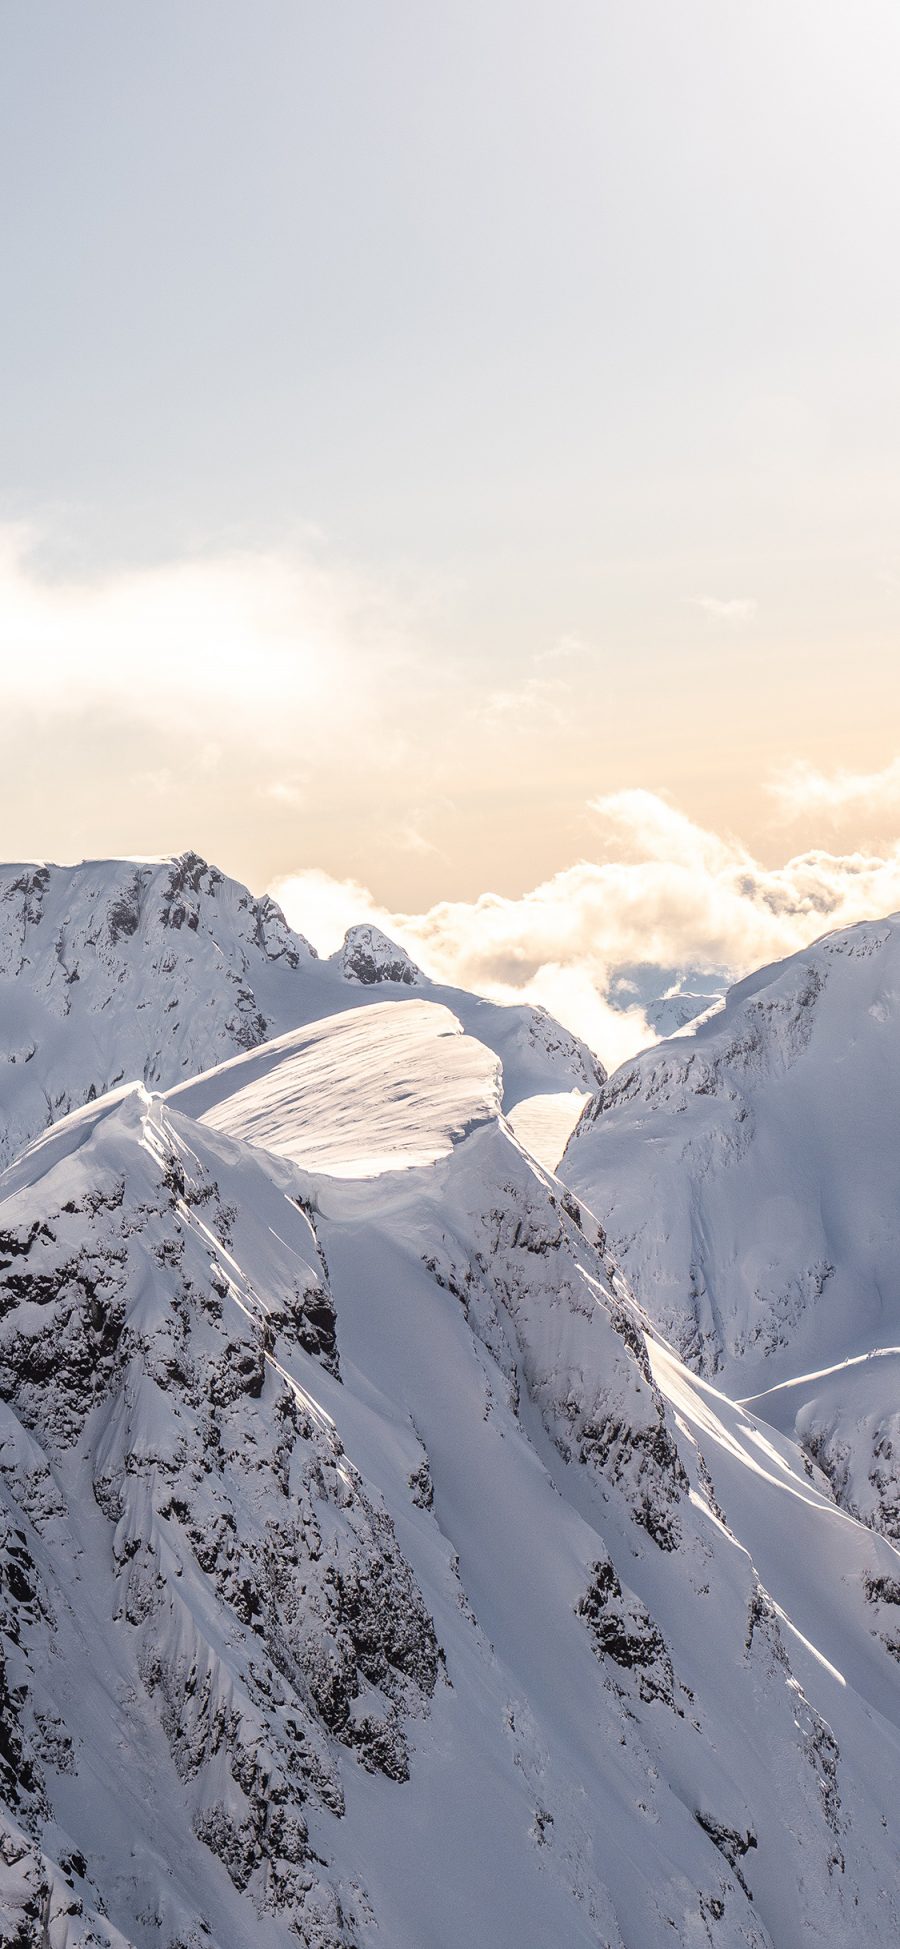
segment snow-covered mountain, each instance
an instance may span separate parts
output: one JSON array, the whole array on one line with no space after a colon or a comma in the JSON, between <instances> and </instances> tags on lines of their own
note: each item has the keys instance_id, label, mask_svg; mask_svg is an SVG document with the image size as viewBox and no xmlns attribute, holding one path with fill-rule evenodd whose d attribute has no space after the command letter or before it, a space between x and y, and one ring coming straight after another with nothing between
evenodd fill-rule
<instances>
[{"instance_id":1,"label":"snow-covered mountain","mask_svg":"<svg viewBox=\"0 0 900 1949\"><path fill-rule=\"evenodd\" d=\"M364 1002L409 994L410 985L451 1006L467 1027L502 1056L507 1107L544 1092L593 1091L605 1072L585 1045L536 1007L507 1007L429 983L402 950L371 926L351 929L339 954L323 962L268 897L258 898L192 853L176 859L98 861L67 869L44 864L0 868L0 1164L9 1160L51 1121L128 1079L164 1088L288 1029Z\"/></svg>"},{"instance_id":2,"label":"snow-covered mountain","mask_svg":"<svg viewBox=\"0 0 900 1949\"><path fill-rule=\"evenodd\" d=\"M498 1059L425 991L303 1025L162 1095L130 1084L53 1126L0 1180L0 1789L0 1940L21 1949L237 1949L367 1949L670 1949L793 1949L897 1941L900 1826L900 1556L890 1541L849 1517L800 1446L689 1372L647 1327L588 1210L522 1150L504 1117Z\"/></svg>"},{"instance_id":3,"label":"snow-covered mountain","mask_svg":"<svg viewBox=\"0 0 900 1949\"><path fill-rule=\"evenodd\" d=\"M41 1132L0 1177L0 1944L15 1949L507 1949L792 1949L895 1944L900 1926L900 1455L895 997L900 991L900 921L849 930L732 990L723 1011L604 1079L587 1051L546 1016L437 988L377 929L359 928L323 963L277 911L193 857L10 871L0 890L0 1102L10 1152ZM594 1091L557 1178L529 1154L529 1133Z\"/></svg>"},{"instance_id":4,"label":"snow-covered mountain","mask_svg":"<svg viewBox=\"0 0 900 1949\"><path fill-rule=\"evenodd\" d=\"M756 974L730 991L723 1013L621 1067L585 1112L559 1168L576 1195L590 1201L643 1307L691 1365L797 1439L828 1472L843 1505L895 1538L900 1536L900 994L900 916L828 935L807 950Z\"/></svg>"},{"instance_id":5,"label":"snow-covered mountain","mask_svg":"<svg viewBox=\"0 0 900 1949\"><path fill-rule=\"evenodd\" d=\"M622 1012L639 1007L653 1037L668 1037L711 1010L720 1006L729 983L723 971L711 973L703 970L666 967L651 962L638 965L623 965L617 969L609 987L606 998L611 1006Z\"/></svg>"},{"instance_id":6,"label":"snow-covered mountain","mask_svg":"<svg viewBox=\"0 0 900 1949\"><path fill-rule=\"evenodd\" d=\"M374 925L360 924L349 929L338 953L340 969L345 979L367 986L389 983L408 987L425 985L425 977L407 953Z\"/></svg>"}]
</instances>

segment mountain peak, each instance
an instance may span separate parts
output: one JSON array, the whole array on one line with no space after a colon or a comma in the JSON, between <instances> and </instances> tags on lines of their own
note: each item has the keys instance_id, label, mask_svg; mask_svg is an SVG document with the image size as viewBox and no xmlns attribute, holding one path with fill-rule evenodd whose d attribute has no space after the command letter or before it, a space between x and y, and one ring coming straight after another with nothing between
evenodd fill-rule
<instances>
[{"instance_id":1,"label":"mountain peak","mask_svg":"<svg viewBox=\"0 0 900 1949\"><path fill-rule=\"evenodd\" d=\"M418 986L426 979L406 951L376 926L367 923L354 925L347 931L339 956L341 971L345 979L369 986L384 982L400 983L406 986Z\"/></svg>"},{"instance_id":2,"label":"mountain peak","mask_svg":"<svg viewBox=\"0 0 900 1949\"><path fill-rule=\"evenodd\" d=\"M502 1059L505 1109L512 1109L523 1097L559 1089L596 1087L598 1068L590 1052L558 1024L531 1006L497 1004L429 982L402 948L369 922L351 928L339 953L322 960L268 894L258 897L192 849L173 856L90 860L66 867L42 861L0 866L0 1166L61 1115L135 1078L163 1091L279 1035L349 1008L397 1000L415 990L445 1004Z\"/></svg>"}]
</instances>

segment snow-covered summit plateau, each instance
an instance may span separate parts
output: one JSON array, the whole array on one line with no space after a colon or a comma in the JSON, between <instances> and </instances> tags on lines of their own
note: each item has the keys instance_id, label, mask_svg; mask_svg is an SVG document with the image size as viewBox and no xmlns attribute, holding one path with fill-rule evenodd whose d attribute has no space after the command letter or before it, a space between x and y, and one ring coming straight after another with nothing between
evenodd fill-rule
<instances>
[{"instance_id":1,"label":"snow-covered summit plateau","mask_svg":"<svg viewBox=\"0 0 900 1949\"><path fill-rule=\"evenodd\" d=\"M109 898L43 883L9 980L38 1036L29 1065L55 1060L79 1077L127 1043L139 999L153 1029L139 1070L51 1124L0 1176L0 1944L12 1949L672 1949L796 1949L894 1946L900 1930L900 1555L890 1535L859 1518L784 1415L737 1401L722 1358L686 1364L651 1324L609 1249L612 1165L587 1198L541 1168L517 1138L504 1107L560 1085L552 1025L391 973L367 981L315 960L268 905L172 862L145 867L130 950L109 939ZM788 1075L815 1047L787 1030L764 1076ZM586 1119L568 1160L583 1158L619 1099L613 1078L609 1107ZM233 971L266 1021L242 1040ZM171 875L183 871L181 926L161 919ZM115 1025L79 1056L92 1002ZM58 1018L60 930L68 988L86 997ZM650 1197L634 1226L666 1228ZM735 1024L734 1003L693 1042ZM680 1062L690 1037L653 1058Z\"/></svg>"}]
</instances>

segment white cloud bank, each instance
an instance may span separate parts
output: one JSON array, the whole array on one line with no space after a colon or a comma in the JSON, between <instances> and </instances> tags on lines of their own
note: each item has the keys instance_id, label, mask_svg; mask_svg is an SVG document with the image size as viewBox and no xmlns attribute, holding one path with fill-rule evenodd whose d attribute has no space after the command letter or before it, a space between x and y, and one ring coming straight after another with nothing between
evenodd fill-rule
<instances>
[{"instance_id":1,"label":"white cloud bank","mask_svg":"<svg viewBox=\"0 0 900 1949\"><path fill-rule=\"evenodd\" d=\"M599 797L590 806L597 823L598 859L578 862L517 899L486 893L473 902L441 902L421 914L395 914L379 906L363 887L317 872L301 872L278 881L272 890L292 921L326 953L338 945L348 924L372 918L410 951L433 977L502 998L539 1001L586 1039L611 1066L654 1038L639 1007L622 1014L608 999L618 969L650 963L665 969L727 970L732 979L807 944L822 932L900 908L900 843L881 854L808 851L774 867L762 866L738 840L699 827L667 801L648 791L632 790Z\"/></svg>"}]
</instances>

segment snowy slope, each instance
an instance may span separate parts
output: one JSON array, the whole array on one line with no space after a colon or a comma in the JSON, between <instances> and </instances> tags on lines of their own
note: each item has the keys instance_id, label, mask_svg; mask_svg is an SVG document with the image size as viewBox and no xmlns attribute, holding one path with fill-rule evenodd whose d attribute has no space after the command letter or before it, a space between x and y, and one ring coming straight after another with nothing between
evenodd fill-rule
<instances>
[{"instance_id":1,"label":"snowy slope","mask_svg":"<svg viewBox=\"0 0 900 1949\"><path fill-rule=\"evenodd\" d=\"M374 1177L384 1172L437 1162L469 1128L500 1111L500 1067L473 1038L467 1037L450 1011L431 1002L407 1002L351 1011L283 1037L173 1090L169 1100L190 1115L305 1167L339 1177Z\"/></svg>"},{"instance_id":2,"label":"snowy slope","mask_svg":"<svg viewBox=\"0 0 900 1949\"><path fill-rule=\"evenodd\" d=\"M607 999L613 1007L623 1011L639 1007L654 1037L670 1036L709 1011L720 1007L728 985L724 972L713 973L694 969L667 967L651 962L635 965L623 965L617 969L610 983Z\"/></svg>"},{"instance_id":3,"label":"snowy slope","mask_svg":"<svg viewBox=\"0 0 900 1949\"><path fill-rule=\"evenodd\" d=\"M791 1949L896 1942L900 1783L900 1665L890 1646L900 1584L899 1553L836 1506L827 1481L791 1442L693 1376L645 1330L620 1276L598 1248L593 1220L519 1148L498 1109L496 1058L420 995L346 1015L233 1060L164 1099L137 1086L64 1118L0 1179L0 1507L3 1523L1 1939L62 1949L106 1945L356 1949L670 1949Z\"/></svg>"},{"instance_id":4,"label":"snowy slope","mask_svg":"<svg viewBox=\"0 0 900 1949\"><path fill-rule=\"evenodd\" d=\"M371 927L352 929L339 955L323 963L268 897L260 900L193 854L170 860L92 862L73 868L39 865L0 868L0 1165L13 1156L53 1120L121 1082L142 1079L148 1086L164 1088L289 1029L346 1008L409 995L410 985L451 1007L503 1059L506 1106L539 1092L595 1088L603 1073L587 1048L538 1008L505 1007L428 984L402 951Z\"/></svg>"},{"instance_id":5,"label":"snowy slope","mask_svg":"<svg viewBox=\"0 0 900 1949\"><path fill-rule=\"evenodd\" d=\"M683 1036L620 1068L584 1116L560 1168L567 1182L596 1212L644 1307L690 1363L798 1439L827 1471L848 1509L900 1536L900 1175L900 919L894 918L837 933L732 989L723 1013Z\"/></svg>"}]
</instances>

